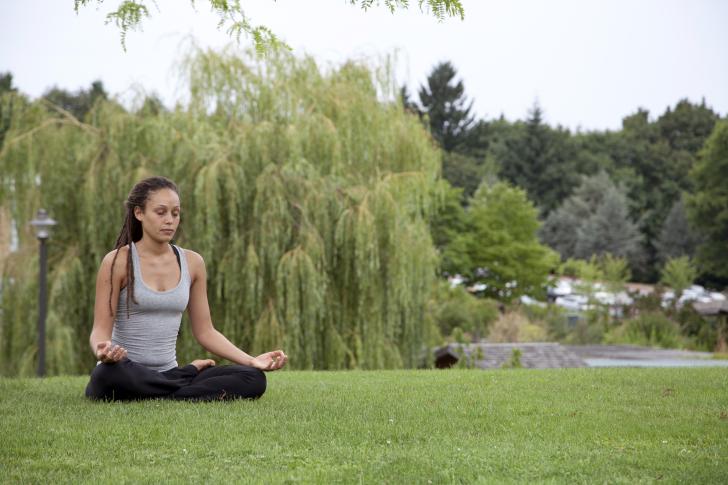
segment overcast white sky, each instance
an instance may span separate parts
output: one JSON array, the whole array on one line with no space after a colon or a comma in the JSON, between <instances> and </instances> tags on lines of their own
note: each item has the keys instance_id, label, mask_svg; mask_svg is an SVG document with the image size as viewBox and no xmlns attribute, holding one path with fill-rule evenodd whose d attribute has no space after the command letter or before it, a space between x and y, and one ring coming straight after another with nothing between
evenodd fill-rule
<instances>
[{"instance_id":1,"label":"overcast white sky","mask_svg":"<svg viewBox=\"0 0 728 485\"><path fill-rule=\"evenodd\" d=\"M546 121L576 129L620 129L622 118L643 106L655 117L684 97L696 102L704 97L708 105L725 117L728 106L728 0L464 0L466 20L449 19L439 24L432 15L420 13L416 7L390 14L383 6L365 13L345 0L242 0L253 23L267 25L299 53L308 52L323 62L338 62L351 57L377 57L399 49L398 79L414 93L436 63L449 59L457 69L478 116L488 119L504 114L508 119L524 118L536 98L546 113ZM11 71L19 90L36 97L53 85L73 90L89 86L94 79L101 79L109 92L128 99L136 86L158 94L169 106L184 93L172 68L183 40L191 34L201 46L220 47L231 41L224 32L216 31L216 19L204 0L196 0L197 12L184 0L157 0L158 11L152 6L153 18L144 22L143 32L130 32L126 52L122 51L117 27L104 24L104 16L120 2L112 0L73 13L73 0L0 0L0 72Z\"/></svg>"}]
</instances>

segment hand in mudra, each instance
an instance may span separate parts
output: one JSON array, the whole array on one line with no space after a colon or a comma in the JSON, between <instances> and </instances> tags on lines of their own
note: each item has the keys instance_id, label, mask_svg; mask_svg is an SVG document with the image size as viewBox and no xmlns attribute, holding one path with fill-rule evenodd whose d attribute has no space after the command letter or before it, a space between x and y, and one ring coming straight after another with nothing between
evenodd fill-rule
<instances>
[{"instance_id":1,"label":"hand in mudra","mask_svg":"<svg viewBox=\"0 0 728 485\"><path fill-rule=\"evenodd\" d=\"M117 345L112 346L111 341L106 340L97 344L96 349L96 356L99 361L109 364L119 362L127 356L127 350Z\"/></svg>"},{"instance_id":2,"label":"hand in mudra","mask_svg":"<svg viewBox=\"0 0 728 485\"><path fill-rule=\"evenodd\" d=\"M215 361L211 359L199 359L192 361L191 364L196 367L198 371L201 371L206 368L211 367L216 365Z\"/></svg>"},{"instance_id":3,"label":"hand in mudra","mask_svg":"<svg viewBox=\"0 0 728 485\"><path fill-rule=\"evenodd\" d=\"M281 350L276 350L262 354L254 358L252 366L263 371L273 371L282 368L286 363L288 359L286 354Z\"/></svg>"}]
</instances>

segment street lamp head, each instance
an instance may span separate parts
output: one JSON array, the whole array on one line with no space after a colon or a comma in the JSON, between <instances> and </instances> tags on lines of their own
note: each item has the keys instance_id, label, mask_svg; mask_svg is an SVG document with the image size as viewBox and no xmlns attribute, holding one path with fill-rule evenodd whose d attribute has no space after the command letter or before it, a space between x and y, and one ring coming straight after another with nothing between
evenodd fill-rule
<instances>
[{"instance_id":1,"label":"street lamp head","mask_svg":"<svg viewBox=\"0 0 728 485\"><path fill-rule=\"evenodd\" d=\"M30 222L34 229L38 239L44 240L49 238L53 227L58 223L49 217L45 209L39 209L36 215L36 218L31 221Z\"/></svg>"}]
</instances>

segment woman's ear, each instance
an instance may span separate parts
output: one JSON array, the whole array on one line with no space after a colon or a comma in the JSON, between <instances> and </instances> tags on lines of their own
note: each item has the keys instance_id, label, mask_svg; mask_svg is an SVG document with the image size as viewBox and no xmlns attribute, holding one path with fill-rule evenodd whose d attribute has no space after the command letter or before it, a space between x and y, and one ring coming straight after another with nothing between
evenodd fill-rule
<instances>
[{"instance_id":1,"label":"woman's ear","mask_svg":"<svg viewBox=\"0 0 728 485\"><path fill-rule=\"evenodd\" d=\"M133 210L134 216L139 222L141 222L143 218L143 211L141 207L137 206L135 206Z\"/></svg>"}]
</instances>

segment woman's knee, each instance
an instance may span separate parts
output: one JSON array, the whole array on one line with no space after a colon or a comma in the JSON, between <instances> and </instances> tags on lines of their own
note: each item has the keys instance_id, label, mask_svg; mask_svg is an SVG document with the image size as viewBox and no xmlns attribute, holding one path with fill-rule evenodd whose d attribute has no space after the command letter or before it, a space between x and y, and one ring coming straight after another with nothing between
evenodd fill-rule
<instances>
[{"instance_id":1,"label":"woman's knee","mask_svg":"<svg viewBox=\"0 0 728 485\"><path fill-rule=\"evenodd\" d=\"M87 397L95 399L114 399L117 393L116 390L126 377L121 362L112 364L102 363L98 364L92 371L85 393Z\"/></svg>"},{"instance_id":2,"label":"woman's knee","mask_svg":"<svg viewBox=\"0 0 728 485\"><path fill-rule=\"evenodd\" d=\"M85 396L94 399L104 399L113 393L114 384L117 379L116 374L118 373L115 365L101 363L96 366L91 373L90 379L85 391Z\"/></svg>"},{"instance_id":3,"label":"woman's knee","mask_svg":"<svg viewBox=\"0 0 728 485\"><path fill-rule=\"evenodd\" d=\"M257 397L262 396L265 392L267 388L267 378L264 372L258 369L253 369L255 377L256 384L258 388L258 392Z\"/></svg>"},{"instance_id":4,"label":"woman's knee","mask_svg":"<svg viewBox=\"0 0 728 485\"><path fill-rule=\"evenodd\" d=\"M252 399L256 399L260 397L265 393L267 386L267 379L265 373L258 369L252 367L239 365L241 366L236 366L238 369L238 374L241 380L242 388L237 394L237 397L243 397Z\"/></svg>"}]
</instances>

